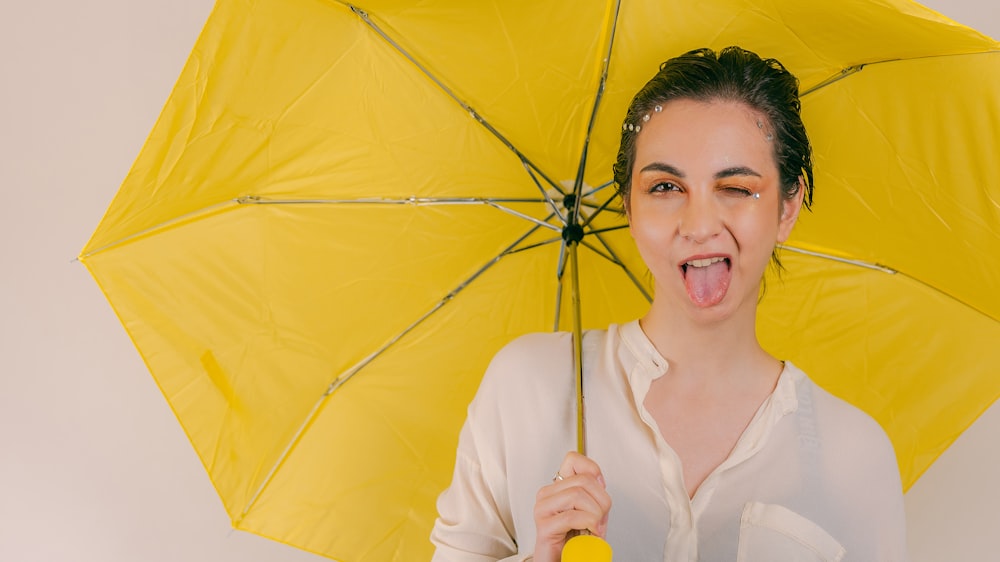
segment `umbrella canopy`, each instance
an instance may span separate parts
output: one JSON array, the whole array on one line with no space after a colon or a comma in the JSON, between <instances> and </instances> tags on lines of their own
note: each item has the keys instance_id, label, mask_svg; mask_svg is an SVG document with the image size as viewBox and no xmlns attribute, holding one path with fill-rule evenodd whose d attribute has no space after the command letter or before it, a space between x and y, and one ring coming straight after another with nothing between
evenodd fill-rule
<instances>
[{"instance_id":1,"label":"umbrella canopy","mask_svg":"<svg viewBox=\"0 0 1000 562\"><path fill-rule=\"evenodd\" d=\"M199 455L236 527L342 560L426 559L436 497L449 481L459 426L487 362L499 347L520 333L571 327L568 292L561 281L567 222L583 228L579 259L584 327L637 318L648 308L648 277L625 229L609 181L627 102L663 60L693 48L737 45L780 59L802 81L804 117L815 148L816 212L804 214L782 254L786 274L769 280L758 328L766 349L803 367L822 385L880 420L894 442L907 487L1000 393L1000 295L1000 44L909 1L779 1L498 3L369 1L361 5L300 0L219 1L160 118L116 198L81 256L118 314Z\"/></svg>"}]
</instances>

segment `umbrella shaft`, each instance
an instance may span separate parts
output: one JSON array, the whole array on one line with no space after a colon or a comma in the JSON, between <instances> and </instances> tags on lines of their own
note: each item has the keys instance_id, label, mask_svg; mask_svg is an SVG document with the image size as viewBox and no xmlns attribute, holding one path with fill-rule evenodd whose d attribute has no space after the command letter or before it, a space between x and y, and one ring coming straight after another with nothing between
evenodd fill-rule
<instances>
[{"instance_id":1,"label":"umbrella shaft","mask_svg":"<svg viewBox=\"0 0 1000 562\"><path fill-rule=\"evenodd\" d=\"M583 367L582 356L582 327L580 297L578 257L578 243L574 241L569 241L568 247L570 259L570 268L571 300L573 324L573 348L575 372L577 427L577 450L581 455L586 455L586 438L584 408Z\"/></svg>"}]
</instances>

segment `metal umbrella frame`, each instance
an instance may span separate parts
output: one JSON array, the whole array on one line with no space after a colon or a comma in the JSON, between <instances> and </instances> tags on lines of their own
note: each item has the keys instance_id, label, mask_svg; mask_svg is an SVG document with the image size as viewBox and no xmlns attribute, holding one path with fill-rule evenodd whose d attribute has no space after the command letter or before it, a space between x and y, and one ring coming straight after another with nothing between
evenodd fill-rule
<instances>
[{"instance_id":1,"label":"metal umbrella frame","mask_svg":"<svg viewBox=\"0 0 1000 562\"><path fill-rule=\"evenodd\" d=\"M740 44L765 56L777 56L802 80L804 113L818 156L819 177L817 212L803 218L783 250L788 271L761 302L761 338L772 353L794 360L823 385L869 411L886 426L898 450L905 483L910 484L1000 392L981 364L1000 331L998 298L969 288L998 286L997 218L989 202L1000 199L994 153L998 116L983 109L999 90L997 43L908 2L886 1L801 5L727 0L701 8L632 2L586 3L571 7L504 5L493 17L445 2L414 7L385 0L358 6L345 3L220 2L135 166L81 256L115 309L199 453L236 527L344 560L412 558L424 552L436 494L445 484L464 407L491 352L524 329L570 329L578 355L582 329L635 318L651 296L606 176L620 130L624 103L661 60L695 47ZM540 252L555 259L524 276L545 275L548 309L524 321L493 310L484 316L500 329L474 333L464 377L420 384L451 401L425 409L381 398L381 390L412 391L400 373L417 364L448 370L418 345L448 324L457 332L470 318L455 316L458 302L496 300L478 293L497 288L499 272ZM939 107L953 119L914 120L901 98L873 104L867 94L898 81L936 107L947 88L922 80L933 68L963 101ZM876 139L905 118L915 140L893 152L829 135L838 122L851 119L850 102L870 104L847 124L857 139ZM428 246L420 237L449 244L449 251L422 262L443 284L417 282L405 257ZM970 139L936 157L921 125L949 141L955 122L970 131ZM616 273L618 285L587 300L596 276L579 270L594 264ZM567 21L567 30L600 29L552 41L529 19ZM959 377L940 385L941 365L925 357L945 348ZM519 170L481 178L495 195L468 183L495 161ZM338 436L334 429L348 427L362 403L369 413L357 436ZM483 55L508 49L520 58L506 66L480 65ZM419 230L437 216L478 230ZM951 330L922 339L924 350L900 346L935 324ZM909 240L926 247L897 259L882 250ZM324 452L343 441L369 447L366 455ZM585 450L582 389L578 394L578 449ZM828 30L850 27L858 39L842 46ZM428 164L432 144L461 156ZM957 245L975 252L975 265L949 253ZM656 22L686 21L665 39ZM376 445L387 440L404 453L386 458ZM521 95L542 83L539 72L558 78L556 85ZM522 279L503 285L519 302ZM902 189L923 206L891 199ZM299 283L276 295L267 291L291 279ZM508 222L482 228L487 212ZM403 461L408 471L372 472ZM579 52L594 55L588 63L572 64ZM514 113L531 117L516 125L505 119ZM379 240L375 251L359 249L369 238ZM439 124L421 114L445 110ZM364 301L372 314L360 315L354 301ZM539 52L566 59L543 64ZM920 256L933 255L937 263L925 268ZM381 422L390 409L403 420ZM902 226L876 234L879 223ZM327 497L327 488L356 483ZM367 317L390 320L375 329ZM855 171L847 163L876 161ZM575 357L578 386L583 362ZM624 308L608 313L611 299ZM858 348L854 335L869 332ZM312 315L296 325L294 314Z\"/></svg>"}]
</instances>

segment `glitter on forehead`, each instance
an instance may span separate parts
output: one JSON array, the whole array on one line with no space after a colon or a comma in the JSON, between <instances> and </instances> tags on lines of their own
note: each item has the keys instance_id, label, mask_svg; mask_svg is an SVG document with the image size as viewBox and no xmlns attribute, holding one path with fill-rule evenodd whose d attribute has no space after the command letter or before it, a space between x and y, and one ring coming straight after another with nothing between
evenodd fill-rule
<instances>
[{"instance_id":1,"label":"glitter on forehead","mask_svg":"<svg viewBox=\"0 0 1000 562\"><path fill-rule=\"evenodd\" d=\"M624 123L622 127L623 131L630 131L638 133L641 129L641 124ZM651 117L651 113L646 113L641 117L640 122L645 123L649 121ZM653 107L653 112L658 113L662 112L662 105L657 105Z\"/></svg>"},{"instance_id":2,"label":"glitter on forehead","mask_svg":"<svg viewBox=\"0 0 1000 562\"><path fill-rule=\"evenodd\" d=\"M758 118L756 121L757 127L762 130L764 129L764 124L762 120ZM771 132L767 132L764 138L768 141L772 141L773 139L773 135Z\"/></svg>"}]
</instances>

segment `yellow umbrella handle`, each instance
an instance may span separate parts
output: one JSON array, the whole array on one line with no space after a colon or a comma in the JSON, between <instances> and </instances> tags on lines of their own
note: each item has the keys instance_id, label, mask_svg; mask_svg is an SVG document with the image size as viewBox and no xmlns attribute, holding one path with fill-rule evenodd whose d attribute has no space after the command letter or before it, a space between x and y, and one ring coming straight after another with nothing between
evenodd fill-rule
<instances>
[{"instance_id":1,"label":"yellow umbrella handle","mask_svg":"<svg viewBox=\"0 0 1000 562\"><path fill-rule=\"evenodd\" d=\"M599 537L589 534L580 534L568 540L563 549L561 557L561 562L612 562L612 549L608 543Z\"/></svg>"}]
</instances>

